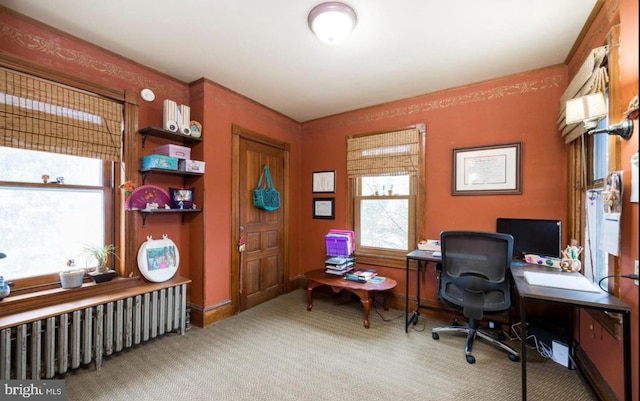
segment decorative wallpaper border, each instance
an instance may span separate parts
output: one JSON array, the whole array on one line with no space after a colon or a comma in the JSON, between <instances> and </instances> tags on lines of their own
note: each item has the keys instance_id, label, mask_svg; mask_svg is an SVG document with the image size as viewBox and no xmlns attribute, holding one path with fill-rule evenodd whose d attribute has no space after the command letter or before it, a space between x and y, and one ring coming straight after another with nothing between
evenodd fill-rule
<instances>
[{"instance_id":1,"label":"decorative wallpaper border","mask_svg":"<svg viewBox=\"0 0 640 401\"><path fill-rule=\"evenodd\" d=\"M400 117L477 102L492 100L558 87L564 78L558 74L535 80L527 80L520 82L443 98L420 102L418 98L406 99L384 105L374 106L363 114L357 111L304 123L303 132L319 132L335 128ZM10 41L23 48L62 60L67 64L71 63L140 88L148 87L169 98L181 98L184 94L172 89L156 80L147 77L128 68L101 59L86 52L62 46L58 41L28 32L3 21L0 25L0 39ZM262 104L245 104L250 101L232 93L223 95L219 94L208 94L217 102L224 102L227 106L250 114L263 121L267 121L289 131L291 127L288 117L280 115ZM416 103L394 107L391 104L405 104L412 101ZM426 94L421 97L432 96L434 94ZM76 39L70 35L70 39Z\"/></svg>"},{"instance_id":2,"label":"decorative wallpaper border","mask_svg":"<svg viewBox=\"0 0 640 401\"><path fill-rule=\"evenodd\" d=\"M524 81L507 85L499 86L489 89L484 89L458 95L421 102L415 98L415 103L405 106L392 107L378 106L372 108L380 111L372 111L361 115L353 116L354 112L350 112L337 116L310 122L304 126L303 133L316 133L335 128L400 117L406 116L473 103L493 100L535 92L559 87L564 78L562 74L555 74L540 79ZM393 103L405 103L412 100L401 100Z\"/></svg>"},{"instance_id":3,"label":"decorative wallpaper border","mask_svg":"<svg viewBox=\"0 0 640 401\"><path fill-rule=\"evenodd\" d=\"M127 83L127 84L139 88L149 88L168 97L181 97L185 95L155 80L144 76L144 75L91 55L88 52L62 46L58 40L47 38L24 30L3 21L0 25L0 39L10 41L24 49L46 55L62 61L66 64L74 64L81 67ZM70 35L71 40L76 38Z\"/></svg>"},{"instance_id":4,"label":"decorative wallpaper border","mask_svg":"<svg viewBox=\"0 0 640 401\"><path fill-rule=\"evenodd\" d=\"M21 29L6 22L0 22L0 40L12 42L22 48L48 56L63 62L67 69L74 64L88 70L101 74L110 80L115 79L123 82L138 89L149 88L167 98L174 99L182 99L191 89L184 83L185 91L181 92L135 71L131 68L127 68L127 61L123 60L121 65L104 60L99 56L94 56L85 51L62 46L57 37L49 38ZM226 102L225 107L231 107L254 116L258 119L276 125L290 133L296 130L291 128L294 120L281 115L265 106L236 94L232 91L224 94L208 94L218 102ZM104 57L111 57L109 51L101 49L95 50L104 52ZM68 35L68 40L78 40L74 36L62 33L64 35ZM45 60L46 64L52 64L51 60ZM0 8L0 15L6 14ZM149 70L150 75L154 74L154 70ZM122 56L113 53L115 58ZM140 69L149 68L141 65Z\"/></svg>"}]
</instances>

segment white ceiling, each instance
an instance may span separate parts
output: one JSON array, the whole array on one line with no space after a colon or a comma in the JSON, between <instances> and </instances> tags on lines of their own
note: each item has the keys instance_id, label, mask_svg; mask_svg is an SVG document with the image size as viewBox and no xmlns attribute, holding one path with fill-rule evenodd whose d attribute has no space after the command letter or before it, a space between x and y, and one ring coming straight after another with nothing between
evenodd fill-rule
<instances>
[{"instance_id":1,"label":"white ceiling","mask_svg":"<svg viewBox=\"0 0 640 401\"><path fill-rule=\"evenodd\" d=\"M556 64L564 62L597 0L344 0L356 10L358 22L350 37L337 47L323 44L312 35L307 25L308 12L323 0L47 0L0 0L0 4L188 83L203 77L218 83L300 122L325 116Z\"/></svg>"}]
</instances>

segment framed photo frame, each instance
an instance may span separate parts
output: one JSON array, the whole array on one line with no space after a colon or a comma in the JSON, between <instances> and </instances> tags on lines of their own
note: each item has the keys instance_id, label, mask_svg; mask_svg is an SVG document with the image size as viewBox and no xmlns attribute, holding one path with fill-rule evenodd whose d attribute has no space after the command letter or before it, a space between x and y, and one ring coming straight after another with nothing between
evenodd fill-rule
<instances>
[{"instance_id":1,"label":"framed photo frame","mask_svg":"<svg viewBox=\"0 0 640 401\"><path fill-rule=\"evenodd\" d=\"M171 209L190 209L193 207L194 193L194 188L169 188L170 203Z\"/></svg>"},{"instance_id":2,"label":"framed photo frame","mask_svg":"<svg viewBox=\"0 0 640 401\"><path fill-rule=\"evenodd\" d=\"M312 193L335 193L335 169L330 171L318 171L312 173Z\"/></svg>"},{"instance_id":3,"label":"framed photo frame","mask_svg":"<svg viewBox=\"0 0 640 401\"><path fill-rule=\"evenodd\" d=\"M334 219L335 207L335 198L313 198L313 203L312 207L314 219Z\"/></svg>"},{"instance_id":4,"label":"framed photo frame","mask_svg":"<svg viewBox=\"0 0 640 401\"><path fill-rule=\"evenodd\" d=\"M452 156L452 195L484 195L507 194L521 194L521 154L522 142L510 143L486 146L453 149Z\"/></svg>"}]
</instances>

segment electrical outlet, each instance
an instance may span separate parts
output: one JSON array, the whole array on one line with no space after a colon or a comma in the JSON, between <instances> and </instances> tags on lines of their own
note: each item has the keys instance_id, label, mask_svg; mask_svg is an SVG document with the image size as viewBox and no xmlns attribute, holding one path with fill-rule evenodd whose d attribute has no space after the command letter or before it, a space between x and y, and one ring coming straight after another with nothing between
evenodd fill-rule
<instances>
[{"instance_id":1,"label":"electrical outlet","mask_svg":"<svg viewBox=\"0 0 640 401\"><path fill-rule=\"evenodd\" d=\"M634 271L635 275L640 277L639 274L639 261L637 260L635 260L635 264ZM638 286L639 284L639 280L634 280L635 285Z\"/></svg>"}]
</instances>

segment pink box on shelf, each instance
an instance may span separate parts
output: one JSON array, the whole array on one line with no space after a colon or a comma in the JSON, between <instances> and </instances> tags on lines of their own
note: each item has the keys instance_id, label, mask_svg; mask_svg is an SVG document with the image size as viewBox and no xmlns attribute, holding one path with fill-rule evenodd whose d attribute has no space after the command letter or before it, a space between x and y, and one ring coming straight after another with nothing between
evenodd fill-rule
<instances>
[{"instance_id":1,"label":"pink box on shelf","mask_svg":"<svg viewBox=\"0 0 640 401\"><path fill-rule=\"evenodd\" d=\"M190 155L191 149L187 147L170 144L167 144L162 146L157 147L154 149L154 153L174 157L180 159L190 159Z\"/></svg>"}]
</instances>

